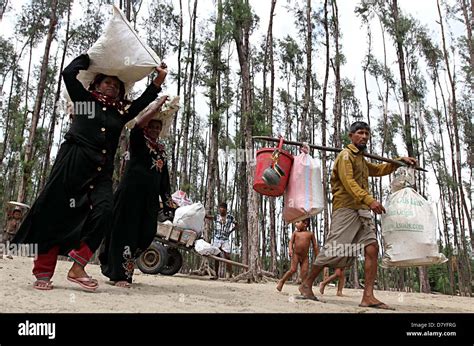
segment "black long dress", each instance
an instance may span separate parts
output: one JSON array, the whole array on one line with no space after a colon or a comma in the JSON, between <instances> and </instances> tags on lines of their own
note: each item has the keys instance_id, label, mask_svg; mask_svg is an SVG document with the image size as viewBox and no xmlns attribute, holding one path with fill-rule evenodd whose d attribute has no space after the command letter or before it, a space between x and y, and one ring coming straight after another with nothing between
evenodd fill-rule
<instances>
[{"instance_id":1,"label":"black long dress","mask_svg":"<svg viewBox=\"0 0 474 346\"><path fill-rule=\"evenodd\" d=\"M125 111L97 102L76 78L80 70L86 70L89 65L89 55L81 55L72 61L64 70L62 74L67 90L74 104L75 116L58 153L48 180L19 229L13 241L15 243L38 243L39 254L47 253L53 246L59 246L61 254L67 254L70 250L78 248L83 241L93 253L99 246L104 236L111 226L113 205L112 181L114 157L123 126L154 100L161 89L151 84L137 100Z\"/></svg>"},{"instance_id":2,"label":"black long dress","mask_svg":"<svg viewBox=\"0 0 474 346\"><path fill-rule=\"evenodd\" d=\"M153 150L147 146L143 129L136 126L131 130L130 139L130 159L127 164L123 177L114 195L114 210L113 225L110 234L106 237L99 256L102 272L106 276L112 281L127 281L131 284L132 280L135 259L150 246L156 232L158 213L160 209L159 202L159 196L163 203L170 198L170 181L168 168L162 152ZM154 162L159 158L163 159L165 163L161 172L155 167Z\"/></svg>"}]
</instances>

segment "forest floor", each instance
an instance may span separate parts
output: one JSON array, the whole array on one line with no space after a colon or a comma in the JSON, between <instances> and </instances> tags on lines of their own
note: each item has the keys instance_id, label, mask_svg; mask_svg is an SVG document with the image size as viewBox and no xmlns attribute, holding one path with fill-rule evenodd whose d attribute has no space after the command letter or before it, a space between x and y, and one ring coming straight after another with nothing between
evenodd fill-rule
<instances>
[{"instance_id":1,"label":"forest floor","mask_svg":"<svg viewBox=\"0 0 474 346\"><path fill-rule=\"evenodd\" d=\"M54 289L50 291L33 290L32 258L16 257L12 259L0 259L0 312L15 313L51 313L55 312L80 313L209 313L345 313L474 313L474 298L434 294L408 293L381 291L376 291L376 298L394 307L397 311L389 311L358 307L361 298L362 290L354 289L344 289L345 297L336 297L334 287L328 286L323 297L315 288L318 298L324 299L325 303L298 299L299 295L297 286L293 284L286 284L281 293L275 289L276 283L272 282L254 284L229 282L224 280L213 281L206 277L191 276L179 274L174 276L146 275L136 270L133 287L129 289L112 286L107 283L107 278L101 275L99 265L88 265L88 273L98 280L100 286L95 293L84 292L80 287L66 280L66 275L71 263L66 261L59 261L54 278Z\"/></svg>"}]
</instances>

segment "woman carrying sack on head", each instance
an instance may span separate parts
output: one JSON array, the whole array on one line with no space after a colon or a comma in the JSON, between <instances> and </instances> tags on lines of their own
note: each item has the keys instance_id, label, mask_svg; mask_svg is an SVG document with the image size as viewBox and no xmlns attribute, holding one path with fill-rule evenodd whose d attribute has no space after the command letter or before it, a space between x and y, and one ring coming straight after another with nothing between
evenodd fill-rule
<instances>
[{"instance_id":1,"label":"woman carrying sack on head","mask_svg":"<svg viewBox=\"0 0 474 346\"><path fill-rule=\"evenodd\" d=\"M17 243L37 243L39 253L34 262L33 273L37 280L34 284L34 289L49 290L53 288L51 279L55 270L58 255L68 255L74 262L67 275L67 279L88 291L95 291L99 284L85 272L84 268L98 247L111 226L113 205L112 178L114 167L114 158L123 126L137 115L156 98L167 74L166 64L156 68L158 75L139 98L132 102L125 100L125 90L124 83L116 77L98 74L87 91L76 77L80 70L87 70L90 64L89 56L85 53L73 60L62 73L65 84L72 101L75 115L58 153L47 183L30 210L12 242Z\"/></svg>"},{"instance_id":2,"label":"woman carrying sack on head","mask_svg":"<svg viewBox=\"0 0 474 346\"><path fill-rule=\"evenodd\" d=\"M156 233L158 215L160 208L159 197L166 212L171 206L170 181L164 144L160 144L159 137L163 127L163 122L160 118L160 114L156 115L168 97L164 96L151 104L137 121L130 134L130 158L128 162L122 179L114 195L113 225L105 240L99 256L102 272L116 286L130 289L136 258L149 247Z\"/></svg>"}]
</instances>

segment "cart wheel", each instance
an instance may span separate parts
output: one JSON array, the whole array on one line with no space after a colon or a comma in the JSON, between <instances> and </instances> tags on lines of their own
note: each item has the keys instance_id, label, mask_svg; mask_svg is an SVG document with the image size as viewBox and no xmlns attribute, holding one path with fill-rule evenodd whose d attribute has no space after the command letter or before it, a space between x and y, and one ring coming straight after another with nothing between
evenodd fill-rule
<instances>
[{"instance_id":1,"label":"cart wheel","mask_svg":"<svg viewBox=\"0 0 474 346\"><path fill-rule=\"evenodd\" d=\"M173 275L177 273L181 268L183 263L183 259L181 254L178 249L169 247L167 249L168 255L168 259L166 264L160 272L163 275Z\"/></svg>"},{"instance_id":2,"label":"cart wheel","mask_svg":"<svg viewBox=\"0 0 474 346\"><path fill-rule=\"evenodd\" d=\"M142 253L136 262L137 266L143 273L148 274L158 274L163 268L168 261L168 254L165 247L161 244L155 241L151 243L149 248Z\"/></svg>"}]
</instances>

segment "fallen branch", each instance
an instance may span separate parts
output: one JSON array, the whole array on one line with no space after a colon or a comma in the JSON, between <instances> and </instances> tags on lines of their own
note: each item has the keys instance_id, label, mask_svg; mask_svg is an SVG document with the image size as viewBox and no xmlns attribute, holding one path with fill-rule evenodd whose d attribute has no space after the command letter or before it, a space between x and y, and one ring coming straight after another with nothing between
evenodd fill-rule
<instances>
[{"instance_id":1,"label":"fallen branch","mask_svg":"<svg viewBox=\"0 0 474 346\"><path fill-rule=\"evenodd\" d=\"M363 153L363 156L368 157L373 159L390 163L395 164L400 166L404 166L408 167L410 166L402 161L386 158L376 155L367 153ZM323 151L328 151L338 153L343 150L339 148L320 146L312 144L308 144L310 148ZM253 140L262 140L274 142L279 142L281 139L271 137L261 136L253 136ZM305 143L300 142L284 140L284 144L299 146L301 146ZM427 170L419 166L415 166L414 169L421 171L428 172Z\"/></svg>"},{"instance_id":2,"label":"fallen branch","mask_svg":"<svg viewBox=\"0 0 474 346\"><path fill-rule=\"evenodd\" d=\"M265 283L269 281L274 281L276 275L273 273L259 269L255 272L249 270L235 277L230 280L232 282L237 282L242 280L246 280L248 283L253 282L263 282Z\"/></svg>"},{"instance_id":3,"label":"fallen branch","mask_svg":"<svg viewBox=\"0 0 474 346\"><path fill-rule=\"evenodd\" d=\"M212 255L208 255L203 257L206 257L211 258L218 261L223 262L236 266L242 267L246 269L248 269L248 265L247 265L237 262L220 257L219 257Z\"/></svg>"}]
</instances>

